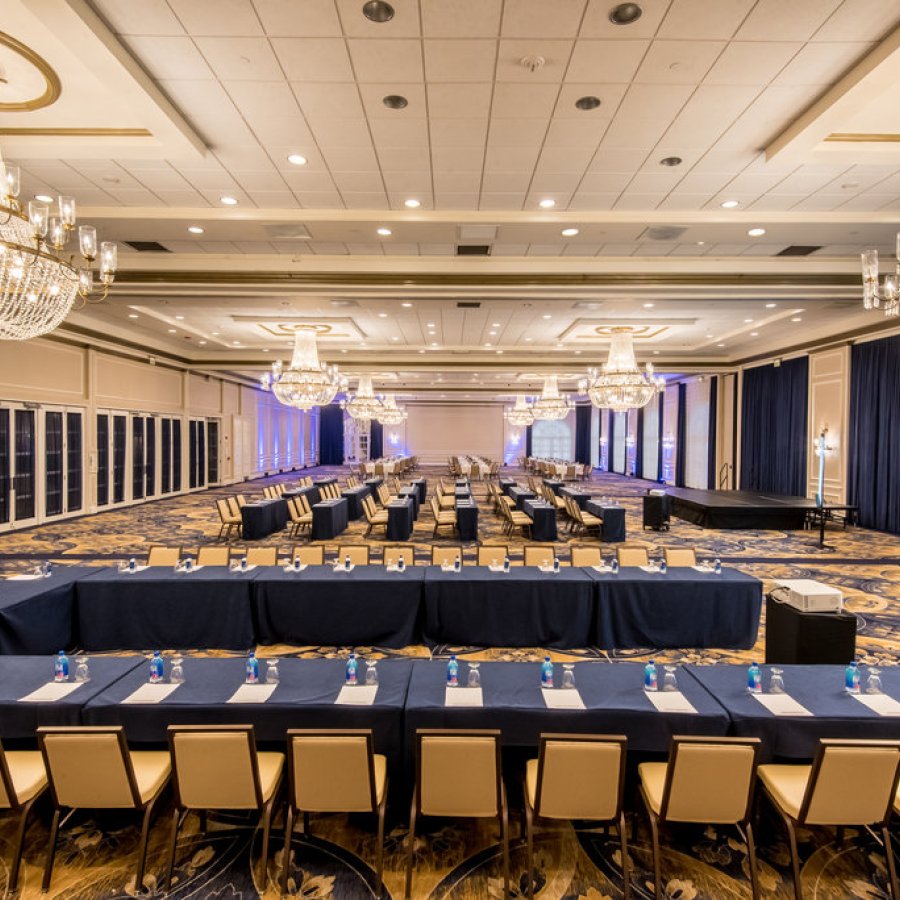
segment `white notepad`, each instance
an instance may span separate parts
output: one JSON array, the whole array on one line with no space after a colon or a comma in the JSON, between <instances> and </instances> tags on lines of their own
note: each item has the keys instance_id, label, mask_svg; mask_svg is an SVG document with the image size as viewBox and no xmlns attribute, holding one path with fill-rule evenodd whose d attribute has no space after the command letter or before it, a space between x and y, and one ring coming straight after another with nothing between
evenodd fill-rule
<instances>
[{"instance_id":1,"label":"white notepad","mask_svg":"<svg viewBox=\"0 0 900 900\"><path fill-rule=\"evenodd\" d=\"M464 687L447 687L445 690L445 707L483 707L483 695L481 687L472 688Z\"/></svg>"},{"instance_id":2,"label":"white notepad","mask_svg":"<svg viewBox=\"0 0 900 900\"><path fill-rule=\"evenodd\" d=\"M332 570L336 573L350 572L356 567L355 564L351 564L349 568L345 568L343 563L334 566Z\"/></svg>"},{"instance_id":3,"label":"white notepad","mask_svg":"<svg viewBox=\"0 0 900 900\"><path fill-rule=\"evenodd\" d=\"M229 703L265 703L271 696L277 687L277 684L242 684L227 701Z\"/></svg>"},{"instance_id":4,"label":"white notepad","mask_svg":"<svg viewBox=\"0 0 900 900\"><path fill-rule=\"evenodd\" d=\"M812 716L813 714L788 694L755 693L750 691L752 696L772 713L777 716Z\"/></svg>"},{"instance_id":5,"label":"white notepad","mask_svg":"<svg viewBox=\"0 0 900 900\"><path fill-rule=\"evenodd\" d=\"M900 716L900 702L886 694L861 694L851 694L857 700L879 715L893 717Z\"/></svg>"},{"instance_id":6,"label":"white notepad","mask_svg":"<svg viewBox=\"0 0 900 900\"><path fill-rule=\"evenodd\" d=\"M29 694L19 699L19 702L54 702L64 698L81 686L84 682L51 682L46 683L36 690Z\"/></svg>"},{"instance_id":7,"label":"white notepad","mask_svg":"<svg viewBox=\"0 0 900 900\"><path fill-rule=\"evenodd\" d=\"M292 565L286 566L283 567L283 571L287 573L294 572L302 572L307 568L307 564L301 564L301 566L295 569Z\"/></svg>"},{"instance_id":8,"label":"white notepad","mask_svg":"<svg viewBox=\"0 0 900 900\"><path fill-rule=\"evenodd\" d=\"M643 566L638 567L643 571L649 573L657 573L660 571L658 566L653 565L649 565Z\"/></svg>"},{"instance_id":9,"label":"white notepad","mask_svg":"<svg viewBox=\"0 0 900 900\"><path fill-rule=\"evenodd\" d=\"M714 568L706 565L695 565L691 567L696 571L703 573L710 573L714 572Z\"/></svg>"},{"instance_id":10,"label":"white notepad","mask_svg":"<svg viewBox=\"0 0 900 900\"><path fill-rule=\"evenodd\" d=\"M573 709L582 710L586 708L584 703L577 689L542 689L541 693L547 708L559 710L569 710Z\"/></svg>"},{"instance_id":11,"label":"white notepad","mask_svg":"<svg viewBox=\"0 0 900 900\"><path fill-rule=\"evenodd\" d=\"M645 695L650 702L656 707L657 711L667 713L697 714L697 710L686 698L681 691L657 691L655 692L645 691Z\"/></svg>"},{"instance_id":12,"label":"white notepad","mask_svg":"<svg viewBox=\"0 0 900 900\"><path fill-rule=\"evenodd\" d=\"M145 683L139 688L121 702L127 704L154 704L159 703L165 699L179 687L179 684L173 684L157 683L159 684Z\"/></svg>"},{"instance_id":13,"label":"white notepad","mask_svg":"<svg viewBox=\"0 0 900 900\"><path fill-rule=\"evenodd\" d=\"M35 574L21 574L9 576L5 580L12 581L25 581L38 580L44 577L42 574Z\"/></svg>"},{"instance_id":14,"label":"white notepad","mask_svg":"<svg viewBox=\"0 0 900 900\"><path fill-rule=\"evenodd\" d=\"M378 685L345 685L341 689L335 701L336 705L370 706L374 704L378 688Z\"/></svg>"},{"instance_id":15,"label":"white notepad","mask_svg":"<svg viewBox=\"0 0 900 900\"><path fill-rule=\"evenodd\" d=\"M599 566L592 566L591 568L595 571L601 573L609 573L613 570L610 566L604 565Z\"/></svg>"}]
</instances>

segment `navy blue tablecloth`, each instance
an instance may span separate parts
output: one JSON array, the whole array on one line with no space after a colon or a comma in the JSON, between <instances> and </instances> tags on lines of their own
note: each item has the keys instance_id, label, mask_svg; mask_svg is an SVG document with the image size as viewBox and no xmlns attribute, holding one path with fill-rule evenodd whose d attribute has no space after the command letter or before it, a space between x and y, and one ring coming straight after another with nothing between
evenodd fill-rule
<instances>
[{"instance_id":1,"label":"navy blue tablecloth","mask_svg":"<svg viewBox=\"0 0 900 900\"><path fill-rule=\"evenodd\" d=\"M387 540L407 541L411 538L414 520L414 501L408 498L391 501L387 507L388 512L387 535Z\"/></svg>"},{"instance_id":2,"label":"navy blue tablecloth","mask_svg":"<svg viewBox=\"0 0 900 900\"><path fill-rule=\"evenodd\" d=\"M460 573L445 572L439 567L427 567L425 578L425 642L432 645L442 644L510 647L514 646L572 648L586 647L591 644L593 617L593 587L590 579L579 569L566 568L555 574L541 572L535 567L514 567L509 573L493 572L487 567L465 566Z\"/></svg>"},{"instance_id":3,"label":"navy blue tablecloth","mask_svg":"<svg viewBox=\"0 0 900 900\"><path fill-rule=\"evenodd\" d=\"M601 540L605 542L619 542L626 540L625 515L624 507L604 505L597 501L588 499L584 507L592 514L602 519L601 534Z\"/></svg>"},{"instance_id":4,"label":"navy blue tablecloth","mask_svg":"<svg viewBox=\"0 0 900 900\"><path fill-rule=\"evenodd\" d=\"M71 566L54 566L50 577L31 580L0 580L0 654L30 654L53 653L73 646L74 600L74 581L95 572L94 568Z\"/></svg>"},{"instance_id":5,"label":"navy blue tablecloth","mask_svg":"<svg viewBox=\"0 0 900 900\"><path fill-rule=\"evenodd\" d=\"M699 714L658 713L642 689L642 665L635 663L576 663L574 670L576 687L586 705L586 710L552 710L547 708L542 696L539 663L484 662L480 666L484 707L445 708L446 678L446 661L415 661L409 688L406 717L408 738L412 738L417 728L497 728L501 730L503 746L536 747L541 732L625 734L629 741L629 751L667 752L672 736L678 734L723 735L727 733L728 719L724 709L680 668L677 674L679 686ZM555 690L561 690L563 666L555 665ZM465 686L468 673L464 660L460 660L459 682Z\"/></svg>"},{"instance_id":6,"label":"navy blue tablecloth","mask_svg":"<svg viewBox=\"0 0 900 900\"><path fill-rule=\"evenodd\" d=\"M422 505L426 502L427 490L427 480L424 478L419 478L411 480L410 484L417 489L419 496L419 504Z\"/></svg>"},{"instance_id":7,"label":"navy blue tablecloth","mask_svg":"<svg viewBox=\"0 0 900 900\"><path fill-rule=\"evenodd\" d=\"M413 502L413 516L414 520L418 518L420 503L418 486L411 485L410 486L402 487L399 492L399 496L402 498L410 498Z\"/></svg>"},{"instance_id":8,"label":"navy blue tablecloth","mask_svg":"<svg viewBox=\"0 0 900 900\"><path fill-rule=\"evenodd\" d=\"M561 489L565 486L565 482L559 479L543 478L543 483L551 488L557 496L561 493Z\"/></svg>"},{"instance_id":9,"label":"navy blue tablecloth","mask_svg":"<svg viewBox=\"0 0 900 900\"><path fill-rule=\"evenodd\" d=\"M364 480L364 485L369 488L374 497L374 495L378 488L384 481L383 477L373 477Z\"/></svg>"},{"instance_id":10,"label":"navy blue tablecloth","mask_svg":"<svg viewBox=\"0 0 900 900\"><path fill-rule=\"evenodd\" d=\"M337 484L337 478L333 477L324 477L313 480L313 485L320 488L328 485Z\"/></svg>"},{"instance_id":11,"label":"navy blue tablecloth","mask_svg":"<svg viewBox=\"0 0 900 900\"><path fill-rule=\"evenodd\" d=\"M65 697L54 702L22 703L20 699L54 679L54 657L49 654L44 656L0 656L0 739L11 740L34 738L36 728L43 726L70 726L82 724L81 711L84 704L146 660L139 656L91 658L89 662L90 679ZM76 657L70 656L70 678L75 677Z\"/></svg>"},{"instance_id":12,"label":"navy blue tablecloth","mask_svg":"<svg viewBox=\"0 0 900 900\"><path fill-rule=\"evenodd\" d=\"M346 499L341 499L322 501L312 507L313 518L311 532L311 540L324 540L331 539L346 530L348 523L348 503Z\"/></svg>"},{"instance_id":13,"label":"navy blue tablecloth","mask_svg":"<svg viewBox=\"0 0 900 900\"><path fill-rule=\"evenodd\" d=\"M900 735L900 719L880 716L844 691L844 669L840 666L811 666L781 665L786 692L814 715L810 716L775 716L747 692L747 667L727 665L702 666L687 666L688 673L718 701L730 715L732 734L762 738L762 754L767 759L775 758L810 759L815 756L819 738L898 739ZM900 668L892 666L881 669L884 692L900 701ZM772 666L763 665L763 689L767 692ZM867 669L861 666L861 685L865 688Z\"/></svg>"},{"instance_id":14,"label":"navy blue tablecloth","mask_svg":"<svg viewBox=\"0 0 900 900\"><path fill-rule=\"evenodd\" d=\"M617 574L595 572L591 567L584 570L596 583L597 593L596 628L595 639L587 643L608 649L641 648L750 648L756 643L762 600L762 585L758 579L733 569L723 569L721 575L698 572L692 568L669 568L667 574L649 573L637 567L626 567Z\"/></svg>"},{"instance_id":15,"label":"navy blue tablecloth","mask_svg":"<svg viewBox=\"0 0 900 900\"><path fill-rule=\"evenodd\" d=\"M508 495L511 488L516 486L517 484L516 480L511 478L500 478L498 482L500 489L503 494Z\"/></svg>"},{"instance_id":16,"label":"navy blue tablecloth","mask_svg":"<svg viewBox=\"0 0 900 900\"><path fill-rule=\"evenodd\" d=\"M527 499L531 499L535 497L535 493L529 489L517 486L512 486L507 492L508 496L512 498L515 501L517 509L522 510L523 508L523 502Z\"/></svg>"},{"instance_id":17,"label":"navy blue tablecloth","mask_svg":"<svg viewBox=\"0 0 900 900\"><path fill-rule=\"evenodd\" d=\"M474 541L478 540L478 506L474 501L470 501L457 503L456 510L458 536L461 541Z\"/></svg>"},{"instance_id":18,"label":"navy blue tablecloth","mask_svg":"<svg viewBox=\"0 0 900 900\"><path fill-rule=\"evenodd\" d=\"M343 490L341 495L347 502L347 510L348 520L357 520L363 517L364 513L362 504L365 497L369 496L371 490L366 486L360 486L362 487Z\"/></svg>"},{"instance_id":19,"label":"navy blue tablecloth","mask_svg":"<svg viewBox=\"0 0 900 900\"><path fill-rule=\"evenodd\" d=\"M552 542L557 540L557 510L544 501L536 499L527 499L522 502L522 509L533 521L531 532L532 539L536 541L547 541Z\"/></svg>"},{"instance_id":20,"label":"navy blue tablecloth","mask_svg":"<svg viewBox=\"0 0 900 900\"><path fill-rule=\"evenodd\" d=\"M320 498L319 488L314 485L306 487L294 488L287 490L282 494L282 498L297 497L304 496L310 505L319 502Z\"/></svg>"},{"instance_id":21,"label":"navy blue tablecloth","mask_svg":"<svg viewBox=\"0 0 900 900\"><path fill-rule=\"evenodd\" d=\"M284 529L288 520L287 502L281 498L263 500L246 504L241 508L242 524L242 539L247 540L257 540Z\"/></svg>"},{"instance_id":22,"label":"navy blue tablecloth","mask_svg":"<svg viewBox=\"0 0 900 900\"><path fill-rule=\"evenodd\" d=\"M578 505L580 509L585 510L588 502L592 496L576 488L565 486L563 482L559 482L559 488L555 489L555 493L560 496L567 497L574 500Z\"/></svg>"},{"instance_id":23,"label":"navy blue tablecloth","mask_svg":"<svg viewBox=\"0 0 900 900\"><path fill-rule=\"evenodd\" d=\"M230 571L224 567L205 566L190 573L176 573L169 567L154 567L130 574L111 568L100 569L76 582L77 643L87 650L206 649L245 650L253 645L254 637L248 584L259 570L255 569L245 574Z\"/></svg>"},{"instance_id":24,"label":"navy blue tablecloth","mask_svg":"<svg viewBox=\"0 0 900 900\"><path fill-rule=\"evenodd\" d=\"M289 643L299 645L404 647L419 642L421 637L420 616L423 577L423 568L408 566L404 572L391 572L381 565L355 566L350 572L334 572L333 566L310 566L298 573L286 573L279 567L262 569L252 584L253 613L258 641L263 644Z\"/></svg>"},{"instance_id":25,"label":"navy blue tablecloth","mask_svg":"<svg viewBox=\"0 0 900 900\"><path fill-rule=\"evenodd\" d=\"M146 682L147 674L143 669L133 672L96 696L83 710L85 722L91 725L124 725L129 742L156 743L167 741L168 724L253 724L257 741L283 744L288 728L373 728L376 751L396 758L402 751L403 708L412 664L404 659L378 662L379 688L373 706L337 706L334 702L343 684L344 660L316 660L280 659L279 664L280 684L266 703L226 703L243 682L245 661L241 658L220 659L188 658L184 662L185 682L159 704L124 704L120 702ZM260 661L260 676L265 677L266 665ZM360 662L360 676L364 678L365 666Z\"/></svg>"}]
</instances>

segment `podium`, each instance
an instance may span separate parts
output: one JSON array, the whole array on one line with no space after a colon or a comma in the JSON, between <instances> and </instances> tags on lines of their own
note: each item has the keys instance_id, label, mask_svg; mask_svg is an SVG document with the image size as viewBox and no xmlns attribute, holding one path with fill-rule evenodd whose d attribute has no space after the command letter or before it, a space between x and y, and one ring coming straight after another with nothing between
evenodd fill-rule
<instances>
[{"instance_id":1,"label":"podium","mask_svg":"<svg viewBox=\"0 0 900 900\"><path fill-rule=\"evenodd\" d=\"M650 528L657 531L669 529L670 507L670 498L666 495L655 495L647 493L643 498L643 528Z\"/></svg>"}]
</instances>

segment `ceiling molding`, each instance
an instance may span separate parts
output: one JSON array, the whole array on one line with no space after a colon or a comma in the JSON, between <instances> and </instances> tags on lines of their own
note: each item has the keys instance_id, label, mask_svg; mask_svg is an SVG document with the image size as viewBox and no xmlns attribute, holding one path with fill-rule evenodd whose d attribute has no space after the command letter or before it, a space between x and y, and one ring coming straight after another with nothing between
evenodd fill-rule
<instances>
[{"instance_id":1,"label":"ceiling molding","mask_svg":"<svg viewBox=\"0 0 900 900\"><path fill-rule=\"evenodd\" d=\"M0 32L0 47L5 47L22 58L40 72L44 79L44 89L42 93L29 100L14 102L0 102L0 112L29 112L49 106L56 102L61 93L61 84L58 74L46 60L30 47L5 32Z\"/></svg>"}]
</instances>

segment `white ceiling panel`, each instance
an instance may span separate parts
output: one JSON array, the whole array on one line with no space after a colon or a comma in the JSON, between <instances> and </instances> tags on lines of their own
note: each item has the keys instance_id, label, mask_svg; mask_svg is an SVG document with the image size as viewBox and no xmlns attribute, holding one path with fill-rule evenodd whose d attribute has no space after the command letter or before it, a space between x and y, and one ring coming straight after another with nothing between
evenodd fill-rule
<instances>
[{"instance_id":1,"label":"white ceiling panel","mask_svg":"<svg viewBox=\"0 0 900 900\"><path fill-rule=\"evenodd\" d=\"M432 147L452 148L457 147L483 147L487 138L489 119L430 119L430 140Z\"/></svg>"},{"instance_id":2,"label":"white ceiling panel","mask_svg":"<svg viewBox=\"0 0 900 900\"><path fill-rule=\"evenodd\" d=\"M101 15L117 33L124 35L152 35L159 36L184 34L184 28L166 0L143 0L138 5L132 0L97 0L95 6Z\"/></svg>"},{"instance_id":3,"label":"white ceiling panel","mask_svg":"<svg viewBox=\"0 0 900 900\"><path fill-rule=\"evenodd\" d=\"M303 113L313 121L321 117L339 115L352 118L361 117L365 115L360 98L360 91L353 82L321 83L310 83L292 82L291 86Z\"/></svg>"},{"instance_id":4,"label":"white ceiling panel","mask_svg":"<svg viewBox=\"0 0 900 900\"><path fill-rule=\"evenodd\" d=\"M544 0L505 0L502 27L502 36L508 38L570 38L576 35L581 24L586 5L586 0L553 0L552 4Z\"/></svg>"},{"instance_id":5,"label":"white ceiling panel","mask_svg":"<svg viewBox=\"0 0 900 900\"><path fill-rule=\"evenodd\" d=\"M493 147L513 147L526 146L539 148L542 143L548 127L548 121L540 119L494 119L491 124L488 140L489 145Z\"/></svg>"},{"instance_id":6,"label":"white ceiling panel","mask_svg":"<svg viewBox=\"0 0 900 900\"><path fill-rule=\"evenodd\" d=\"M344 191L342 194L344 201L348 208L355 208L369 210L375 209L384 210L390 208L387 196L383 191L379 192L360 192ZM354 252L348 243L348 249L350 253Z\"/></svg>"},{"instance_id":7,"label":"white ceiling panel","mask_svg":"<svg viewBox=\"0 0 900 900\"><path fill-rule=\"evenodd\" d=\"M378 39L366 40L354 39L347 42L356 79L361 83L408 82L419 82L423 81L422 50L420 41L399 39L394 40Z\"/></svg>"},{"instance_id":8,"label":"white ceiling panel","mask_svg":"<svg viewBox=\"0 0 900 900\"><path fill-rule=\"evenodd\" d=\"M802 41L808 40L824 23L840 4L840 0L791 0L787 3L782 0L759 0L737 33L737 39L767 41L773 40Z\"/></svg>"},{"instance_id":9,"label":"white ceiling panel","mask_svg":"<svg viewBox=\"0 0 900 900\"><path fill-rule=\"evenodd\" d=\"M443 82L447 83L466 82L492 82L497 52L497 42L493 40L453 40L429 39L424 41L425 74L429 82Z\"/></svg>"},{"instance_id":10,"label":"white ceiling panel","mask_svg":"<svg viewBox=\"0 0 900 900\"><path fill-rule=\"evenodd\" d=\"M373 22L364 16L361 3L356 0L336 0L337 6L345 34L354 37L379 39L384 38L411 38L420 37L418 4L417 0L392 0L391 5L394 10L394 15L389 21L382 23Z\"/></svg>"},{"instance_id":11,"label":"white ceiling panel","mask_svg":"<svg viewBox=\"0 0 900 900\"><path fill-rule=\"evenodd\" d=\"M334 182L338 190L342 192L383 192L384 186L381 173L371 172L373 173L335 173Z\"/></svg>"},{"instance_id":12,"label":"white ceiling panel","mask_svg":"<svg viewBox=\"0 0 900 900\"><path fill-rule=\"evenodd\" d=\"M213 79L215 75L192 39L186 36L173 36L148 35L129 37L126 42L132 52L145 59L152 60L151 74L157 79Z\"/></svg>"},{"instance_id":13,"label":"white ceiling panel","mask_svg":"<svg viewBox=\"0 0 900 900\"><path fill-rule=\"evenodd\" d=\"M265 31L271 37L340 37L342 33L341 24L333 0L303 0L302 7L290 0L254 0L254 6Z\"/></svg>"},{"instance_id":14,"label":"white ceiling panel","mask_svg":"<svg viewBox=\"0 0 900 900\"><path fill-rule=\"evenodd\" d=\"M826 86L834 80L836 73L842 74L844 70L849 68L868 51L871 45L866 43L842 43L831 42L818 44L809 44L802 48L772 82L776 85L819 85Z\"/></svg>"},{"instance_id":15,"label":"white ceiling panel","mask_svg":"<svg viewBox=\"0 0 900 900\"><path fill-rule=\"evenodd\" d=\"M248 191L248 195L251 201L257 206L261 208L286 209L294 209L298 207L298 202L294 194L285 188L279 191Z\"/></svg>"},{"instance_id":16,"label":"white ceiling panel","mask_svg":"<svg viewBox=\"0 0 900 900\"><path fill-rule=\"evenodd\" d=\"M838 8L812 36L812 41L875 41L883 39L896 26L897 16L896 6L890 2L872 2L872 0L844 0Z\"/></svg>"},{"instance_id":17,"label":"white ceiling panel","mask_svg":"<svg viewBox=\"0 0 900 900\"><path fill-rule=\"evenodd\" d=\"M434 190L438 193L477 193L480 189L482 177L480 172L462 173L455 173L435 172L433 178Z\"/></svg>"},{"instance_id":18,"label":"white ceiling panel","mask_svg":"<svg viewBox=\"0 0 900 900\"><path fill-rule=\"evenodd\" d=\"M524 207L525 196L523 192L513 193L493 192L485 191L480 194L479 209L485 209L508 210L520 210Z\"/></svg>"},{"instance_id":19,"label":"white ceiling panel","mask_svg":"<svg viewBox=\"0 0 900 900\"><path fill-rule=\"evenodd\" d=\"M267 83L233 81L225 83L226 89L245 120L259 140L265 145L271 144L280 145L292 143L296 146L312 146L314 140L289 85L283 81Z\"/></svg>"},{"instance_id":20,"label":"white ceiling panel","mask_svg":"<svg viewBox=\"0 0 900 900\"><path fill-rule=\"evenodd\" d=\"M804 45L799 42L776 41L762 42L736 41L727 46L705 77L705 81L710 84L731 85L765 85L771 82Z\"/></svg>"},{"instance_id":21,"label":"white ceiling panel","mask_svg":"<svg viewBox=\"0 0 900 900\"><path fill-rule=\"evenodd\" d=\"M488 193L524 193L530 185L532 176L530 172L508 173L500 173L490 173L485 175L482 184L482 190Z\"/></svg>"},{"instance_id":22,"label":"white ceiling panel","mask_svg":"<svg viewBox=\"0 0 900 900\"><path fill-rule=\"evenodd\" d=\"M427 119L374 119L369 121L369 126L373 140L378 148L405 147L419 147L424 149L428 148L428 130Z\"/></svg>"},{"instance_id":23,"label":"white ceiling panel","mask_svg":"<svg viewBox=\"0 0 900 900\"><path fill-rule=\"evenodd\" d=\"M485 155L484 147L472 146L455 147L451 146L432 146L432 162L435 172L452 173L473 172L478 173L482 172Z\"/></svg>"},{"instance_id":24,"label":"white ceiling panel","mask_svg":"<svg viewBox=\"0 0 900 900\"><path fill-rule=\"evenodd\" d=\"M574 44L574 41L546 40L532 39L534 40L501 40L496 69L497 82L509 81L520 82L551 82L560 83L565 75ZM540 67L535 69L522 65L522 59L538 57L544 61Z\"/></svg>"},{"instance_id":25,"label":"white ceiling panel","mask_svg":"<svg viewBox=\"0 0 900 900\"><path fill-rule=\"evenodd\" d=\"M529 172L533 171L540 151L540 147L505 146L489 145L485 157L485 172Z\"/></svg>"},{"instance_id":26,"label":"white ceiling panel","mask_svg":"<svg viewBox=\"0 0 900 900\"><path fill-rule=\"evenodd\" d=\"M241 0L218 0L211 2L203 0L169 0L169 5L187 31L193 35L204 36L262 35L262 28L251 3Z\"/></svg>"},{"instance_id":27,"label":"white ceiling panel","mask_svg":"<svg viewBox=\"0 0 900 900\"><path fill-rule=\"evenodd\" d=\"M566 81L574 83L625 84L630 82L649 48L651 42L640 40L617 40L589 41L581 40L575 46L566 75Z\"/></svg>"},{"instance_id":28,"label":"white ceiling panel","mask_svg":"<svg viewBox=\"0 0 900 900\"><path fill-rule=\"evenodd\" d=\"M553 112L559 93L559 86L555 84L530 84L503 82L496 85L490 114L495 118L534 118L549 119Z\"/></svg>"},{"instance_id":29,"label":"white ceiling panel","mask_svg":"<svg viewBox=\"0 0 900 900\"><path fill-rule=\"evenodd\" d=\"M403 194L407 196L417 196L426 192L430 192L432 186L430 173L421 172L394 172L384 171L383 175L387 191Z\"/></svg>"},{"instance_id":30,"label":"white ceiling panel","mask_svg":"<svg viewBox=\"0 0 900 900\"><path fill-rule=\"evenodd\" d=\"M421 0L420 4L423 33L426 38L470 38L488 36L499 36L502 0Z\"/></svg>"},{"instance_id":31,"label":"white ceiling panel","mask_svg":"<svg viewBox=\"0 0 900 900\"><path fill-rule=\"evenodd\" d=\"M416 173L431 173L431 156L428 147L387 147L379 143L378 148L382 167L386 170L393 169L398 171Z\"/></svg>"},{"instance_id":32,"label":"white ceiling panel","mask_svg":"<svg viewBox=\"0 0 900 900\"><path fill-rule=\"evenodd\" d=\"M431 119L460 119L487 118L491 109L492 87L491 83L477 84L429 83L427 86L428 114Z\"/></svg>"},{"instance_id":33,"label":"white ceiling panel","mask_svg":"<svg viewBox=\"0 0 900 900\"><path fill-rule=\"evenodd\" d=\"M656 40L652 43L634 77L634 82L640 84L667 84L690 85L699 84L724 49L725 43L721 41Z\"/></svg>"},{"instance_id":34,"label":"white ceiling panel","mask_svg":"<svg viewBox=\"0 0 900 900\"><path fill-rule=\"evenodd\" d=\"M669 10L658 31L658 37L669 39L728 39L733 35L755 4L756 0L721 0L711 3L706 0L672 0Z\"/></svg>"},{"instance_id":35,"label":"white ceiling panel","mask_svg":"<svg viewBox=\"0 0 900 900\"><path fill-rule=\"evenodd\" d=\"M318 38L274 38L271 42L273 48L288 80L299 82L351 82L355 79L345 43L342 39Z\"/></svg>"},{"instance_id":36,"label":"white ceiling panel","mask_svg":"<svg viewBox=\"0 0 900 900\"><path fill-rule=\"evenodd\" d=\"M581 122L568 119L554 119L550 124L545 141L545 146L557 148L589 148L594 150L601 141L609 126L611 119L591 118Z\"/></svg>"},{"instance_id":37,"label":"white ceiling panel","mask_svg":"<svg viewBox=\"0 0 900 900\"><path fill-rule=\"evenodd\" d=\"M704 149L712 145L733 120L743 113L759 92L758 86L711 85L705 84L698 87L663 137L664 142L669 146Z\"/></svg>"},{"instance_id":38,"label":"white ceiling panel","mask_svg":"<svg viewBox=\"0 0 900 900\"><path fill-rule=\"evenodd\" d=\"M276 81L282 77L282 71L268 40L261 37L199 37L195 39L199 50L218 78L225 80Z\"/></svg>"},{"instance_id":39,"label":"white ceiling panel","mask_svg":"<svg viewBox=\"0 0 900 900\"><path fill-rule=\"evenodd\" d=\"M336 191L306 191L297 193L298 198L302 206L306 208L317 209L344 209L344 203L340 194Z\"/></svg>"},{"instance_id":40,"label":"white ceiling panel","mask_svg":"<svg viewBox=\"0 0 900 900\"><path fill-rule=\"evenodd\" d=\"M594 151L592 147L565 148L545 146L541 153L537 167L537 173L556 173L560 174L568 172L579 175L583 172L592 158Z\"/></svg>"},{"instance_id":41,"label":"white ceiling panel","mask_svg":"<svg viewBox=\"0 0 900 900\"><path fill-rule=\"evenodd\" d=\"M474 210L479 208L479 194L476 192L435 192L435 208L439 210L452 210L456 209L465 210Z\"/></svg>"},{"instance_id":42,"label":"white ceiling panel","mask_svg":"<svg viewBox=\"0 0 900 900\"><path fill-rule=\"evenodd\" d=\"M326 148L339 147L354 149L366 146L371 140L367 120L359 118L334 118L317 121L315 136L324 153Z\"/></svg>"}]
</instances>

